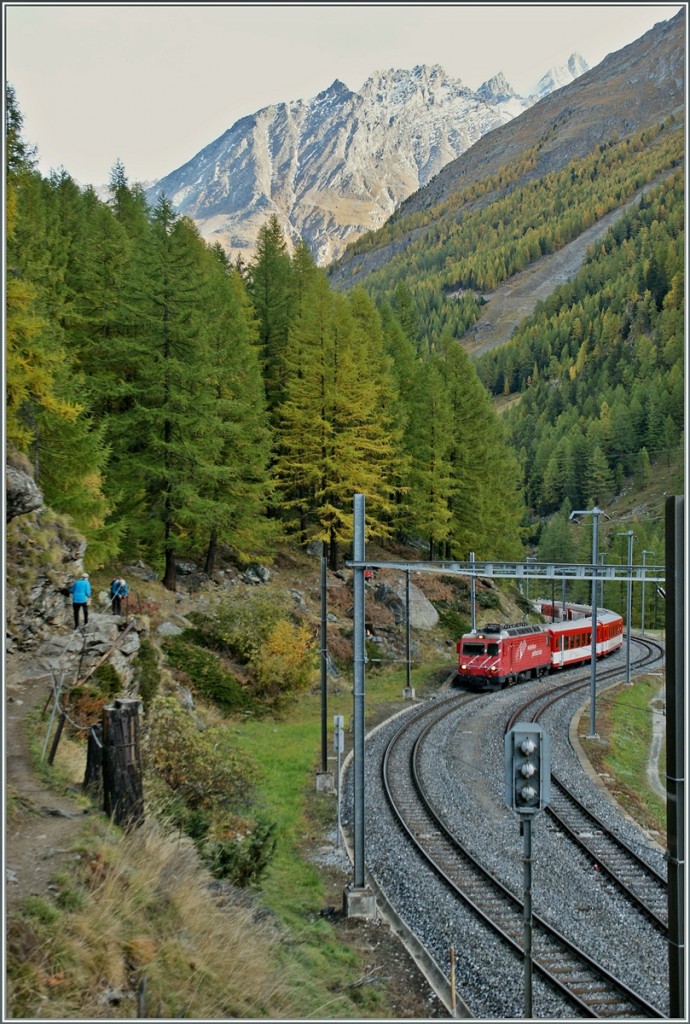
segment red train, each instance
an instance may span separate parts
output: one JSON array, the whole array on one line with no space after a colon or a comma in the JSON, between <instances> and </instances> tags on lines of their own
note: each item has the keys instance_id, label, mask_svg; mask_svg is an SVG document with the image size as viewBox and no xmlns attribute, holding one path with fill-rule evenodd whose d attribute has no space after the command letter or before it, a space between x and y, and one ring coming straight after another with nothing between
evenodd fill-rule
<instances>
[{"instance_id":1,"label":"red train","mask_svg":"<svg viewBox=\"0 0 690 1024\"><path fill-rule=\"evenodd\" d=\"M592 620L590 606L567 605L564 618L562 608L547 602L539 602L540 614L560 620L538 625L517 624L513 625L489 624L465 635L457 642L458 670L455 683L477 690L497 690L531 678L536 678L552 670L592 660ZM602 657L621 647L623 640L623 618L617 613L598 607L596 650L597 657Z\"/></svg>"}]
</instances>

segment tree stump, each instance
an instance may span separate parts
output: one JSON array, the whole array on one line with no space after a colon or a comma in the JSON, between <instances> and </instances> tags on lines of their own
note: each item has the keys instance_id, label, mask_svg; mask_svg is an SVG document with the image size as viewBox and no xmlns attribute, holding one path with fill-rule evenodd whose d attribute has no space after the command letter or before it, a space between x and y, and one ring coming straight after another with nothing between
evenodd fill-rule
<instances>
[{"instance_id":1,"label":"tree stump","mask_svg":"<svg viewBox=\"0 0 690 1024\"><path fill-rule=\"evenodd\" d=\"M103 708L103 801L104 810L116 824L129 828L141 825L144 819L143 785L139 739L139 715L141 704L139 700L117 699L112 704Z\"/></svg>"}]
</instances>

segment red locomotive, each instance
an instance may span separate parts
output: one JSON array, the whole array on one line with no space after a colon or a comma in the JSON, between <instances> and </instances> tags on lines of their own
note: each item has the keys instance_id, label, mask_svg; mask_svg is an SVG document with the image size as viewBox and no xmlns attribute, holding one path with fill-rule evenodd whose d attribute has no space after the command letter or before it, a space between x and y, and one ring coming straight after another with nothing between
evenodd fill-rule
<instances>
[{"instance_id":1,"label":"red locomotive","mask_svg":"<svg viewBox=\"0 0 690 1024\"><path fill-rule=\"evenodd\" d=\"M457 644L458 660L457 684L464 684L475 690L497 690L521 681L538 677L549 671L591 660L592 617L590 607L578 605L566 605L565 616L559 607L543 601L539 606L542 615L561 619L540 626L521 624L508 625L490 624L464 635ZM622 647L623 619L619 614L605 609L597 609L597 633L596 652L598 658Z\"/></svg>"}]
</instances>

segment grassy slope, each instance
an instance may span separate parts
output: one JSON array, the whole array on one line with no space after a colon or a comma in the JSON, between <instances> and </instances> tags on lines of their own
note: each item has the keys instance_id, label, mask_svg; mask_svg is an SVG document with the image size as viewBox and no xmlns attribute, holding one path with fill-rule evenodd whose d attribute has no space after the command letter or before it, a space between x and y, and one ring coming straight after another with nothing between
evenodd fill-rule
<instances>
[{"instance_id":1,"label":"grassy slope","mask_svg":"<svg viewBox=\"0 0 690 1024\"><path fill-rule=\"evenodd\" d=\"M153 824L126 838L99 814L76 842L80 855L73 872L57 876L51 897L34 897L14 921L8 961L12 1010L16 1016L41 1016L49 1005L53 1017L132 1017L139 998L148 1016L279 1018L381 1019L428 1016L420 986L411 981L410 965L397 964L394 943L383 927L351 922L325 910L339 902L347 876L324 869L314 856L317 847L331 846L336 813L334 795L314 792L321 755L320 696L317 689L278 719L227 719L238 746L250 752L264 771L259 800L279 823L279 842L275 858L256 895L227 892L221 900L212 898L190 843L164 834ZM403 706L404 666L367 673L367 728ZM421 644L426 667L415 670L412 681L420 698L437 684L443 669L452 665L453 649L439 636ZM54 778L81 780L84 758L73 740L62 740ZM333 714L342 714L347 724L352 708L351 681L344 672L328 698L329 735ZM297 577L311 603L318 592L315 567L309 580L307 563L288 562L283 580L286 587ZM152 613L160 596L163 616L176 602L151 583L145 600ZM626 787L644 787L643 776L625 780ZM616 760L606 759L606 772L618 773ZM122 994L116 1003L107 1003L107 993ZM515 619L515 609L506 607L504 614ZM42 742L45 726L38 726L37 737ZM620 728L612 716L611 729Z\"/></svg>"}]
</instances>

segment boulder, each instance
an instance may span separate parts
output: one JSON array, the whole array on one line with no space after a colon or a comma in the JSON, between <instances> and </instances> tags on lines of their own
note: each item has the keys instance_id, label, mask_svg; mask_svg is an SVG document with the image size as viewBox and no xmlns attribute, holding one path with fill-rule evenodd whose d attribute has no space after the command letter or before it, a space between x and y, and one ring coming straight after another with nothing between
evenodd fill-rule
<instances>
[{"instance_id":1,"label":"boulder","mask_svg":"<svg viewBox=\"0 0 690 1024\"><path fill-rule=\"evenodd\" d=\"M6 469L6 522L10 522L14 518L37 510L43 506L43 497L42 493L28 472L7 464Z\"/></svg>"},{"instance_id":2,"label":"boulder","mask_svg":"<svg viewBox=\"0 0 690 1024\"><path fill-rule=\"evenodd\" d=\"M439 614L432 604L418 587L410 583L410 624L412 628L421 629L434 629L439 623ZM393 612L396 624L399 625L406 622L406 587L405 580L403 579L393 585L381 582L377 583L374 589L374 599L385 605Z\"/></svg>"}]
</instances>

